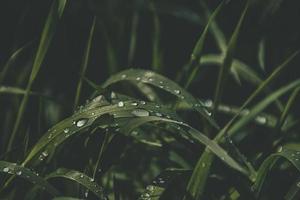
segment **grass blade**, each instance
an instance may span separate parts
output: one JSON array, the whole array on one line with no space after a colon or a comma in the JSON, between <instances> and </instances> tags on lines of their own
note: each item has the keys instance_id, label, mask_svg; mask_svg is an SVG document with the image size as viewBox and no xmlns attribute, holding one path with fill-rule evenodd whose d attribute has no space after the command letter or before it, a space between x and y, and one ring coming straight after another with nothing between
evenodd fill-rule
<instances>
[{"instance_id":1,"label":"grass blade","mask_svg":"<svg viewBox=\"0 0 300 200\"><path fill-rule=\"evenodd\" d=\"M0 84L4 82L3 81L8 71L18 58L18 57L22 55L25 51L33 42L29 42L25 44L14 52L10 57L6 63L3 67L3 68L0 74Z\"/></svg>"},{"instance_id":2,"label":"grass blade","mask_svg":"<svg viewBox=\"0 0 300 200\"><path fill-rule=\"evenodd\" d=\"M266 178L269 171L273 168L277 161L281 158L285 159L289 162L299 171L300 171L300 153L299 149L292 149L284 147L280 147L277 153L275 153L266 158L259 168L257 178L254 185L253 184L253 189L255 192L257 197L259 197L264 182Z\"/></svg>"},{"instance_id":3,"label":"grass blade","mask_svg":"<svg viewBox=\"0 0 300 200\"><path fill-rule=\"evenodd\" d=\"M61 168L46 176L45 179L47 180L55 178L63 178L71 180L83 186L92 192L100 199L106 199L106 198L103 192L103 188L98 185L94 180L83 173L73 170L66 169L62 168Z\"/></svg>"},{"instance_id":4,"label":"grass blade","mask_svg":"<svg viewBox=\"0 0 300 200\"><path fill-rule=\"evenodd\" d=\"M249 6L249 1L247 1L246 5L243 11L236 27L229 41L223 62L218 75L218 79L216 88L215 92L214 103L214 107L212 114L213 116L221 100L224 85L225 85L228 73L232 65L234 53L238 37L241 27L243 21Z\"/></svg>"},{"instance_id":5,"label":"grass blade","mask_svg":"<svg viewBox=\"0 0 300 200\"><path fill-rule=\"evenodd\" d=\"M12 163L4 161L0 161L0 172L16 176L23 178L32 183L37 187L44 189L50 194L54 196L57 196L59 193L56 188L55 188L51 185L44 179L41 177L36 173L27 168L24 167L16 164L17 163ZM1 190L5 188L7 186L5 185Z\"/></svg>"},{"instance_id":6,"label":"grass blade","mask_svg":"<svg viewBox=\"0 0 300 200\"><path fill-rule=\"evenodd\" d=\"M152 43L153 41L152 52L152 62L153 70L159 72L163 71L162 70L162 54L160 46L160 22L159 18L157 14L156 8L153 2L150 2L150 9L152 10L153 16L153 38Z\"/></svg>"},{"instance_id":7,"label":"grass blade","mask_svg":"<svg viewBox=\"0 0 300 200\"><path fill-rule=\"evenodd\" d=\"M218 6L210 17L202 33L195 46L191 55L190 62L188 65L187 72L188 75L189 73L189 76L185 85L184 88L188 88L190 84L195 77L198 72L200 67L199 64L201 60L201 57L203 53L204 45L209 29L209 28L211 24L214 20L217 15L223 6L224 1L222 1L222 3Z\"/></svg>"},{"instance_id":8,"label":"grass blade","mask_svg":"<svg viewBox=\"0 0 300 200\"><path fill-rule=\"evenodd\" d=\"M277 129L279 129L279 131L282 127L287 118L290 111L295 102L295 100L296 100L300 90L300 87L299 87L297 88L296 88L290 96L287 103L286 104L286 105L280 117L278 122Z\"/></svg>"},{"instance_id":9,"label":"grass blade","mask_svg":"<svg viewBox=\"0 0 300 200\"><path fill-rule=\"evenodd\" d=\"M89 60L91 47L94 33L96 22L96 17L94 17L89 34L88 40L86 46L84 53L83 59L80 71L80 78L77 87L75 99L74 106L73 110L76 110L75 109L78 105L80 98L81 91L83 82L83 78L85 75L87 68Z\"/></svg>"},{"instance_id":10,"label":"grass blade","mask_svg":"<svg viewBox=\"0 0 300 200\"><path fill-rule=\"evenodd\" d=\"M22 120L27 104L30 90L43 62L44 59L51 42L54 35L57 24L63 13L65 7L66 1L67 0L55 0L52 5L45 24L43 30L39 44L39 46L35 56L30 76L26 89L26 93L23 98L20 105L13 130L7 146L7 151L11 150L16 136Z\"/></svg>"},{"instance_id":11,"label":"grass blade","mask_svg":"<svg viewBox=\"0 0 300 200\"><path fill-rule=\"evenodd\" d=\"M210 114L199 101L178 85L178 84L163 76L155 73L151 71L142 70L138 69L128 69L130 70L125 70L110 77L103 85L104 88L109 86L112 84L122 81L128 81L139 82L152 85L161 89L176 96L183 101L184 101L190 105L197 111L214 127L218 129L218 125L216 123L210 116Z\"/></svg>"},{"instance_id":12,"label":"grass blade","mask_svg":"<svg viewBox=\"0 0 300 200\"><path fill-rule=\"evenodd\" d=\"M263 69L261 70L265 70L265 40L263 39L259 42L258 51L258 60L259 66Z\"/></svg>"}]
</instances>

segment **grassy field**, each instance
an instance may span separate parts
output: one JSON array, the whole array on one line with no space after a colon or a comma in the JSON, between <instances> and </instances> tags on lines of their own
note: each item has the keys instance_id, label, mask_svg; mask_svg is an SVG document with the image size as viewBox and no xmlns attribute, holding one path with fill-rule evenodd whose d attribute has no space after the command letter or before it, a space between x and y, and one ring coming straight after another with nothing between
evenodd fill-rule
<instances>
[{"instance_id":1,"label":"grassy field","mask_svg":"<svg viewBox=\"0 0 300 200\"><path fill-rule=\"evenodd\" d=\"M300 30L297 24L300 18L300 4L296 1L273 0L225 1L191 0L133 0L129 1L115 0L52 0L38 1L6 0L0 3L1 22L0 49L0 199L26 199L77 200L81 199L140 200L296 200L300 199L300 119L299 110L300 72L299 68Z\"/></svg>"}]
</instances>

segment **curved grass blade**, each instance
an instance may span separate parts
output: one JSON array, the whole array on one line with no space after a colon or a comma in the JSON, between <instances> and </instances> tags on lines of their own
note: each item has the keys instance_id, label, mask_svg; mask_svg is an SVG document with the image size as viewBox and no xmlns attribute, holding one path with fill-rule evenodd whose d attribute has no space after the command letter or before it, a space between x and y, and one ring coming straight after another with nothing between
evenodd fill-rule
<instances>
[{"instance_id":1,"label":"curved grass blade","mask_svg":"<svg viewBox=\"0 0 300 200\"><path fill-rule=\"evenodd\" d=\"M16 176L23 178L28 181L34 184L35 186L40 188L46 191L50 194L54 196L60 195L59 194L58 190L48 183L45 179L41 177L36 173L27 168L24 167L16 164L17 163L13 163L4 161L0 161L0 172ZM2 189L3 189L6 187L4 186Z\"/></svg>"},{"instance_id":2,"label":"curved grass blade","mask_svg":"<svg viewBox=\"0 0 300 200\"><path fill-rule=\"evenodd\" d=\"M22 88L7 86L0 86L0 95L1 93L4 94L9 94L20 95L24 95L26 94L26 90L22 89ZM55 101L56 100L52 97L47 95L32 91L31 92L30 90L28 95L38 96L48 99Z\"/></svg>"},{"instance_id":3,"label":"curved grass blade","mask_svg":"<svg viewBox=\"0 0 300 200\"><path fill-rule=\"evenodd\" d=\"M10 57L6 63L3 67L1 72L0 75L0 84L2 83L7 73L7 72L15 62L19 56L23 54L24 52L33 42L32 41L25 44L14 52Z\"/></svg>"},{"instance_id":4,"label":"curved grass blade","mask_svg":"<svg viewBox=\"0 0 300 200\"><path fill-rule=\"evenodd\" d=\"M96 17L94 17L89 34L88 40L86 46L84 53L83 59L80 71L80 78L77 87L75 99L74 106L74 110L78 105L80 97L82 87L83 79L83 78L85 75L89 60L91 47L94 33L96 22Z\"/></svg>"},{"instance_id":5,"label":"curved grass blade","mask_svg":"<svg viewBox=\"0 0 300 200\"><path fill-rule=\"evenodd\" d=\"M259 42L258 51L258 60L259 66L263 69L261 70L265 70L265 40L263 39Z\"/></svg>"},{"instance_id":6,"label":"curved grass blade","mask_svg":"<svg viewBox=\"0 0 300 200\"><path fill-rule=\"evenodd\" d=\"M296 100L300 90L300 87L299 87L295 89L290 96L286 105L280 117L277 125L277 129L279 129L279 131L282 127L287 118L290 111L295 102L295 100Z\"/></svg>"},{"instance_id":7,"label":"curved grass blade","mask_svg":"<svg viewBox=\"0 0 300 200\"><path fill-rule=\"evenodd\" d=\"M274 92L268 97L255 106L251 111L252 113L242 117L239 121L233 124L234 122L240 114L243 109L259 94L266 88L267 88L271 81L272 81L279 75L283 68L287 66L287 65L298 53L296 52L278 67L274 71L266 80L262 82L259 86L250 96L240 108L236 115L232 118L218 134L214 140L218 142L224 141L224 136L228 131L228 135L232 136L241 128L249 122L268 105L290 90L299 86L300 80L295 81L288 85ZM187 189L192 196L200 198L202 194L198 191L203 191L206 181L205 177L207 177L210 169L202 170L204 172L198 172L195 170L194 171L190 182L194 182L200 184L197 186L193 186L190 184ZM201 169L200 168L200 163L207 163L207 165L211 165L210 162L213 162L213 154L205 151L202 155L195 169ZM255 172L250 173L250 180L254 180L256 176ZM252 169L251 165L247 164L250 170ZM201 177L195 175L197 174L203 175ZM209 153L211 155L205 155ZM195 180L199 179L200 181ZM234 125L231 127L232 124Z\"/></svg>"},{"instance_id":8,"label":"curved grass blade","mask_svg":"<svg viewBox=\"0 0 300 200\"><path fill-rule=\"evenodd\" d=\"M185 200L189 200L190 198L194 199L195 198L201 198L204 191L205 185L206 187L207 180L212 163L214 159L214 155L211 153L206 153L204 152L201 156L196 165L194 169L188 184L187 187L187 193L184 199ZM207 150L208 149L204 150L207 151Z\"/></svg>"},{"instance_id":9,"label":"curved grass blade","mask_svg":"<svg viewBox=\"0 0 300 200\"><path fill-rule=\"evenodd\" d=\"M221 67L218 75L218 79L216 88L215 92L214 103L215 106L212 113L213 116L221 100L222 95L224 86L226 83L227 76L232 64L237 41L241 26L249 6L249 1L247 1L246 5L243 11L236 27L229 41L225 54L222 66Z\"/></svg>"},{"instance_id":10,"label":"curved grass blade","mask_svg":"<svg viewBox=\"0 0 300 200\"><path fill-rule=\"evenodd\" d=\"M30 90L43 62L44 59L51 42L54 35L57 24L63 13L66 4L66 0L55 0L52 5L45 24L43 30L38 49L35 56L33 64L32 69L26 89L26 93L23 98L20 105L17 115L14 127L10 138L8 143L7 150L8 151L12 150L13 143L17 133L23 117L27 104Z\"/></svg>"},{"instance_id":11,"label":"curved grass blade","mask_svg":"<svg viewBox=\"0 0 300 200\"><path fill-rule=\"evenodd\" d=\"M259 168L257 178L253 186L253 190L255 191L257 197L259 196L264 182L267 177L268 172L272 169L278 160L282 158L285 159L293 165L299 172L300 170L300 152L299 150L291 149L283 147L278 148L278 152L273 154L266 158Z\"/></svg>"},{"instance_id":12,"label":"curved grass blade","mask_svg":"<svg viewBox=\"0 0 300 200\"><path fill-rule=\"evenodd\" d=\"M181 130L181 126L184 130L182 131L185 132L187 136L187 137L191 138L196 141L203 144L212 152L216 155L223 161L233 168L239 171L244 174L245 174L249 173L242 168L237 162L228 155L226 151L215 142L211 140L206 136L202 133L185 123L167 118L160 117L154 116L149 116L147 117L143 117L128 121L127 120L126 126L122 127L121 126L120 132L122 132L126 134L130 133L136 128L146 123L153 122L175 124L173 125L177 130ZM178 129L178 125L180 126Z\"/></svg>"},{"instance_id":13,"label":"curved grass blade","mask_svg":"<svg viewBox=\"0 0 300 200\"><path fill-rule=\"evenodd\" d=\"M222 54L224 54L227 48L227 43L224 34L221 30L216 22L216 20L215 20L211 23L210 28L210 30L216 41L218 47ZM207 6L204 1L201 1L199 2L204 9L206 17L209 18L212 14L208 7Z\"/></svg>"},{"instance_id":14,"label":"curved grass blade","mask_svg":"<svg viewBox=\"0 0 300 200\"><path fill-rule=\"evenodd\" d=\"M223 0L219 6L218 6L210 17L202 33L195 46L191 55L190 62L187 66L188 66L187 70L187 74L189 74L189 76L186 83L184 88L188 88L190 84L195 77L199 70L200 66L199 65L200 60L201 62L201 57L203 53L204 45L209 29L210 26L221 9L224 3L224 1Z\"/></svg>"},{"instance_id":15,"label":"curved grass blade","mask_svg":"<svg viewBox=\"0 0 300 200\"><path fill-rule=\"evenodd\" d=\"M253 119L260 113L269 105L272 103L281 96L290 91L300 86L300 79L295 81L279 89L272 93L260 102L257 104L251 109L250 110L249 114L245 116L240 119L235 123L232 126L228 131L228 135L231 136L232 136L235 134L248 123ZM262 121L266 122L266 119L262 119Z\"/></svg>"},{"instance_id":16,"label":"curved grass blade","mask_svg":"<svg viewBox=\"0 0 300 200\"><path fill-rule=\"evenodd\" d=\"M110 77L103 85L104 89L105 88L115 83L122 81L129 81L140 82L152 85L161 89L176 96L183 101L184 101L190 105L202 115L210 124L216 128L218 128L218 126L214 120L210 117L210 114L204 106L196 99L176 83L165 77L155 73L151 71L136 69L128 69L130 70L125 70Z\"/></svg>"},{"instance_id":17,"label":"curved grass blade","mask_svg":"<svg viewBox=\"0 0 300 200\"><path fill-rule=\"evenodd\" d=\"M71 180L83 186L92 192L100 199L107 199L105 195L104 196L103 188L98 185L94 180L83 173L74 170L64 169L65 168L61 168L46 176L45 179L47 180L55 178L63 178Z\"/></svg>"},{"instance_id":18,"label":"curved grass blade","mask_svg":"<svg viewBox=\"0 0 300 200\"><path fill-rule=\"evenodd\" d=\"M23 95L26 94L26 90L20 88L8 86L0 86L0 93L9 94ZM31 92L30 90L29 95L39 95L39 94L35 92Z\"/></svg>"},{"instance_id":19,"label":"curved grass blade","mask_svg":"<svg viewBox=\"0 0 300 200\"><path fill-rule=\"evenodd\" d=\"M300 179L299 177L296 181L291 187L287 193L284 198L286 200L296 200L300 198Z\"/></svg>"},{"instance_id":20,"label":"curved grass blade","mask_svg":"<svg viewBox=\"0 0 300 200\"><path fill-rule=\"evenodd\" d=\"M199 142L208 146L210 150L214 153L230 166L242 172L246 173L224 150L219 145L208 138L202 133L182 122L172 110L155 104L143 102L129 101L120 101L113 105L103 106L97 107L93 106L76 113L71 117L64 120L49 130L49 132L41 138L31 151L23 163L23 165L27 164L31 161L40 162L48 155L52 148L54 148L72 136L85 130L92 126L99 117L109 113L116 120L126 118L124 126L121 126L121 121L118 121L120 131L124 133L130 133L135 128L148 122L163 122L177 124L188 129L185 135L188 135ZM108 121L109 122L100 125L105 126L111 125L111 121ZM134 119L130 123L128 117L132 117ZM98 120L97 123L101 123Z\"/></svg>"}]
</instances>

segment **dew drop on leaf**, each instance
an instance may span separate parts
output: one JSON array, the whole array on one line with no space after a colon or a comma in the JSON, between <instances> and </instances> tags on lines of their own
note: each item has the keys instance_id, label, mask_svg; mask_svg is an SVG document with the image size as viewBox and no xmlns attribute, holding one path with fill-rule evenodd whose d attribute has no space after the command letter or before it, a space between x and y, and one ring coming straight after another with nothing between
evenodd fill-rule
<instances>
[{"instance_id":1,"label":"dew drop on leaf","mask_svg":"<svg viewBox=\"0 0 300 200\"><path fill-rule=\"evenodd\" d=\"M64 133L68 133L69 131L68 127L67 129L66 127L64 130Z\"/></svg>"},{"instance_id":2,"label":"dew drop on leaf","mask_svg":"<svg viewBox=\"0 0 300 200\"><path fill-rule=\"evenodd\" d=\"M77 128L78 127L82 127L87 123L87 119L79 119L76 123Z\"/></svg>"},{"instance_id":3,"label":"dew drop on leaf","mask_svg":"<svg viewBox=\"0 0 300 200\"><path fill-rule=\"evenodd\" d=\"M157 112L157 113L154 114L158 117L162 117L162 114Z\"/></svg>"},{"instance_id":4,"label":"dew drop on leaf","mask_svg":"<svg viewBox=\"0 0 300 200\"><path fill-rule=\"evenodd\" d=\"M174 92L174 93L178 95L182 92L179 90L175 89Z\"/></svg>"},{"instance_id":5,"label":"dew drop on leaf","mask_svg":"<svg viewBox=\"0 0 300 200\"><path fill-rule=\"evenodd\" d=\"M257 122L261 124L265 124L267 121L267 119L265 117L259 116L257 117L256 118Z\"/></svg>"},{"instance_id":6,"label":"dew drop on leaf","mask_svg":"<svg viewBox=\"0 0 300 200\"><path fill-rule=\"evenodd\" d=\"M6 166L3 170L3 172L9 172L9 168L7 167Z\"/></svg>"},{"instance_id":7,"label":"dew drop on leaf","mask_svg":"<svg viewBox=\"0 0 300 200\"><path fill-rule=\"evenodd\" d=\"M121 77L123 79L124 79L128 76L126 74L122 74Z\"/></svg>"},{"instance_id":8,"label":"dew drop on leaf","mask_svg":"<svg viewBox=\"0 0 300 200\"><path fill-rule=\"evenodd\" d=\"M139 104L136 102L132 102L131 105L133 106L137 106Z\"/></svg>"},{"instance_id":9,"label":"dew drop on leaf","mask_svg":"<svg viewBox=\"0 0 300 200\"><path fill-rule=\"evenodd\" d=\"M134 116L140 117L144 117L149 116L149 112L147 110L141 109L136 109L131 112Z\"/></svg>"},{"instance_id":10,"label":"dew drop on leaf","mask_svg":"<svg viewBox=\"0 0 300 200\"><path fill-rule=\"evenodd\" d=\"M123 101L119 101L118 103L118 107L124 107L124 102Z\"/></svg>"},{"instance_id":11,"label":"dew drop on leaf","mask_svg":"<svg viewBox=\"0 0 300 200\"><path fill-rule=\"evenodd\" d=\"M111 92L111 96L110 94L111 99L115 99L117 96L115 92Z\"/></svg>"}]
</instances>

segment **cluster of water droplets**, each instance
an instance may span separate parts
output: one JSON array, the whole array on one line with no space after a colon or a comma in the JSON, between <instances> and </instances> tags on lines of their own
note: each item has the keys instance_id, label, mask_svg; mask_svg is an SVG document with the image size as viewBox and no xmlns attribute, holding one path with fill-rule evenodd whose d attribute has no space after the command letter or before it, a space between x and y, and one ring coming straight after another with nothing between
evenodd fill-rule
<instances>
[{"instance_id":1,"label":"cluster of water droplets","mask_svg":"<svg viewBox=\"0 0 300 200\"><path fill-rule=\"evenodd\" d=\"M181 90L177 89L172 89L165 83L161 80L155 80L155 78L153 77L143 77L137 76L135 79L135 81L141 81L152 84L155 82L157 82L157 83L153 85L157 85L159 88L164 89L178 96L182 99L186 98L183 96L185 95L181 95ZM127 74L122 74L121 76L121 80L122 78L123 80L127 78L128 77Z\"/></svg>"},{"instance_id":2,"label":"cluster of water droplets","mask_svg":"<svg viewBox=\"0 0 300 200\"><path fill-rule=\"evenodd\" d=\"M46 158L47 158L49 154L48 151L47 152L46 150L42 152L39 156L39 160L42 161Z\"/></svg>"},{"instance_id":3,"label":"cluster of water droplets","mask_svg":"<svg viewBox=\"0 0 300 200\"><path fill-rule=\"evenodd\" d=\"M155 186L151 185L150 185L148 186L147 186L146 190L140 197L141 200L151 200L151 195L152 197L155 190Z\"/></svg>"}]
</instances>

